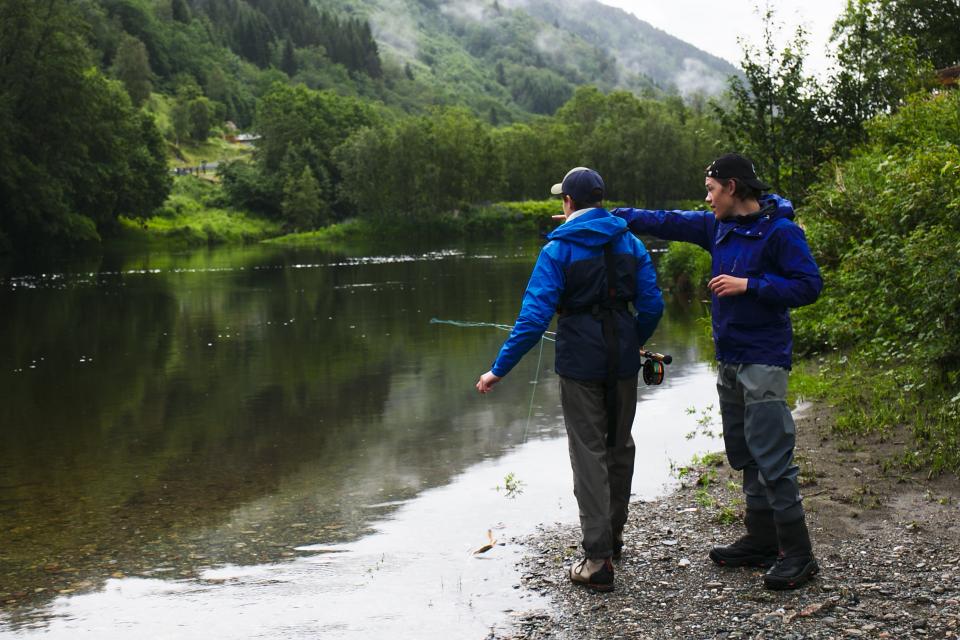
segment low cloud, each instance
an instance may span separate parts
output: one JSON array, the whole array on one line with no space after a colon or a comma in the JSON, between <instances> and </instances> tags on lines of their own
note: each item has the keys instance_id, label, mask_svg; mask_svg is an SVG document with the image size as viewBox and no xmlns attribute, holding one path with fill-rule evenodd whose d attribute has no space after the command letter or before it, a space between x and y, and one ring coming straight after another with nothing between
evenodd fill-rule
<instances>
[{"instance_id":1,"label":"low cloud","mask_svg":"<svg viewBox=\"0 0 960 640\"><path fill-rule=\"evenodd\" d=\"M683 63L683 69L673 77L673 81L682 95L690 95L696 93L704 93L710 95L722 93L726 86L726 78L716 70L709 67L701 61L693 58L684 58Z\"/></svg>"},{"instance_id":2,"label":"low cloud","mask_svg":"<svg viewBox=\"0 0 960 640\"><path fill-rule=\"evenodd\" d=\"M484 20L487 14L487 10L484 4L465 0L452 0L439 6L440 11L445 15L461 21L472 21L476 22Z\"/></svg>"}]
</instances>

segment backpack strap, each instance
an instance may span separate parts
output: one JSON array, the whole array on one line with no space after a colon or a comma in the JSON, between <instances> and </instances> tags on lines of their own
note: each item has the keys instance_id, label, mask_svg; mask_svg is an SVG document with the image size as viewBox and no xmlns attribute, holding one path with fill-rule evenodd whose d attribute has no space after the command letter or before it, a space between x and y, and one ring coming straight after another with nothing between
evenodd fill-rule
<instances>
[{"instance_id":1,"label":"backpack strap","mask_svg":"<svg viewBox=\"0 0 960 640\"><path fill-rule=\"evenodd\" d=\"M613 250L613 239L603 246L606 272L606 294L600 303L598 311L601 319L603 335L607 351L607 374L604 384L604 392L608 426L606 444L608 448L615 447L617 440L617 425L618 421L617 402L617 387L619 367L619 341L617 321L616 259Z\"/></svg>"}]
</instances>

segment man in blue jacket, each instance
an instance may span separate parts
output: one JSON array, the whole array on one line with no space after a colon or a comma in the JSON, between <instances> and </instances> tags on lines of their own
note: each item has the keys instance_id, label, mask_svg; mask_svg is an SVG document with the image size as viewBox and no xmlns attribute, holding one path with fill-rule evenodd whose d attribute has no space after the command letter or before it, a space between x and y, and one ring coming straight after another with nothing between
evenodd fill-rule
<instances>
[{"instance_id":1,"label":"man in blue jacket","mask_svg":"<svg viewBox=\"0 0 960 640\"><path fill-rule=\"evenodd\" d=\"M606 191L601 176L590 168L578 167L571 170L550 192L562 196L565 222L548 236L549 242L540 253L525 292L519 316L490 371L481 376L476 386L480 393L487 393L541 338L555 314L559 313L555 369L560 378L561 397L582 530L584 557L570 568L570 580L598 591L613 591L614 569L611 560L622 548L634 463L635 450L631 431L636 409L638 373L641 366L640 347L650 338L663 312L663 303L650 257L641 241L626 231L628 226L601 206Z\"/></svg>"},{"instance_id":2,"label":"man in blue jacket","mask_svg":"<svg viewBox=\"0 0 960 640\"><path fill-rule=\"evenodd\" d=\"M798 467L794 464L795 426L786 399L788 372L791 366L792 330L788 309L814 303L823 285L819 270L809 250L803 231L795 224L792 203L776 195L761 195L770 188L758 179L751 161L738 154L727 154L714 161L706 170L705 185L712 212L617 209L612 212L626 221L633 232L650 234L663 239L691 242L709 251L712 257L712 278L707 285L712 293L712 325L719 370L717 381L726 453L732 467L743 472L746 534L731 545L714 547L709 555L719 566L770 566L763 579L770 589L792 589L806 583L818 570L806 525L797 481Z\"/></svg>"}]
</instances>

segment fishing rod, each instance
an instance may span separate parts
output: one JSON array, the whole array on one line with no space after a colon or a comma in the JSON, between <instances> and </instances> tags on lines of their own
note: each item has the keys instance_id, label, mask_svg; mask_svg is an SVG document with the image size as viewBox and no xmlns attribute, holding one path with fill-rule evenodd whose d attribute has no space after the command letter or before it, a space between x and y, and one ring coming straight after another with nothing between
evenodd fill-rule
<instances>
[{"instance_id":1,"label":"fishing rod","mask_svg":"<svg viewBox=\"0 0 960 640\"><path fill-rule=\"evenodd\" d=\"M672 356L668 354L661 354L641 349L640 356L645 359L642 364L642 372L644 383L648 385L661 385L665 377L665 365L672 364ZM513 325L484 322L449 320L431 318L429 322L433 324L442 324L466 328L493 328L507 332L512 331ZM542 340L556 342L556 332L545 331L541 341L541 354L542 354ZM538 361L537 380L539 377L539 363Z\"/></svg>"}]
</instances>

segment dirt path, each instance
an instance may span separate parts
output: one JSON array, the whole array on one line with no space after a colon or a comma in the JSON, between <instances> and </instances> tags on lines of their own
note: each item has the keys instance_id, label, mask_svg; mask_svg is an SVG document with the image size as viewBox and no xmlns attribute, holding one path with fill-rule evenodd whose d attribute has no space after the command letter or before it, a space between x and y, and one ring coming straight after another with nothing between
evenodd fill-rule
<instances>
[{"instance_id":1,"label":"dirt path","mask_svg":"<svg viewBox=\"0 0 960 640\"><path fill-rule=\"evenodd\" d=\"M883 462L903 448L903 439L872 442L837 439L829 433L833 414L827 406L811 405L798 418L798 457L810 531L822 573L809 586L793 592L765 591L759 570L718 568L706 556L712 544L730 542L740 535L742 507L738 475L726 466L697 466L687 473L679 490L655 502L635 502L632 506L623 559L617 565L617 591L603 596L569 584L564 571L577 552L579 528L547 529L524 542L534 550L522 563L522 587L551 596L553 607L518 617L512 634L500 637L522 639L665 638L960 638L960 528L958 524L960 485L955 477L930 480L923 475L901 475Z\"/></svg>"}]
</instances>

